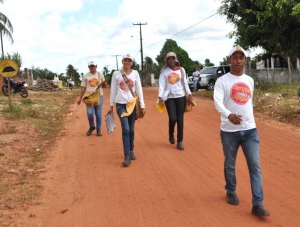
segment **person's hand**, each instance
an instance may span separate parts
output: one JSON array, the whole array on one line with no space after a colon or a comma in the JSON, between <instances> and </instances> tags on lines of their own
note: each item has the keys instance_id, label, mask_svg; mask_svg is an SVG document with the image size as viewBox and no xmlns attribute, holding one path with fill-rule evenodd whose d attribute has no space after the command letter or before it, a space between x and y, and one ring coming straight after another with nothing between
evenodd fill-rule
<instances>
[{"instance_id":1,"label":"person's hand","mask_svg":"<svg viewBox=\"0 0 300 227\"><path fill-rule=\"evenodd\" d=\"M228 118L230 122L236 125L240 125L240 124L242 120L242 115L240 115L236 114L238 113L234 114L233 113L229 115Z\"/></svg>"},{"instance_id":2,"label":"person's hand","mask_svg":"<svg viewBox=\"0 0 300 227\"><path fill-rule=\"evenodd\" d=\"M111 106L107 113L108 114L114 113L113 112L113 106Z\"/></svg>"},{"instance_id":3,"label":"person's hand","mask_svg":"<svg viewBox=\"0 0 300 227\"><path fill-rule=\"evenodd\" d=\"M147 112L145 108L141 108L143 114L144 116Z\"/></svg>"},{"instance_id":4,"label":"person's hand","mask_svg":"<svg viewBox=\"0 0 300 227\"><path fill-rule=\"evenodd\" d=\"M79 104L80 106L81 100L80 98L77 102L78 106Z\"/></svg>"},{"instance_id":5,"label":"person's hand","mask_svg":"<svg viewBox=\"0 0 300 227\"><path fill-rule=\"evenodd\" d=\"M189 104L193 103L193 99L192 95L189 95L188 98L187 102L188 100L188 104Z\"/></svg>"},{"instance_id":6,"label":"person's hand","mask_svg":"<svg viewBox=\"0 0 300 227\"><path fill-rule=\"evenodd\" d=\"M158 100L159 103L163 102L163 101L162 97L159 97Z\"/></svg>"}]
</instances>

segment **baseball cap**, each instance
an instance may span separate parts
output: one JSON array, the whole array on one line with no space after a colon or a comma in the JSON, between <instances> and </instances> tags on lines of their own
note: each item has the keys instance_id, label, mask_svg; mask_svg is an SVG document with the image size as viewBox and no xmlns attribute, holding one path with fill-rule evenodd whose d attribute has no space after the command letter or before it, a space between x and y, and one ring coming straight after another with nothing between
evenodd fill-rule
<instances>
[{"instance_id":1,"label":"baseball cap","mask_svg":"<svg viewBox=\"0 0 300 227\"><path fill-rule=\"evenodd\" d=\"M129 54L124 55L122 56L122 60L126 59L127 58L132 60L133 62L134 60L134 58Z\"/></svg>"},{"instance_id":2,"label":"baseball cap","mask_svg":"<svg viewBox=\"0 0 300 227\"><path fill-rule=\"evenodd\" d=\"M231 49L230 53L229 51L229 59L232 55L232 54L238 51L241 52L245 55L246 58L247 56L247 52L240 46L238 45Z\"/></svg>"},{"instance_id":3,"label":"baseball cap","mask_svg":"<svg viewBox=\"0 0 300 227\"><path fill-rule=\"evenodd\" d=\"M88 65L89 66L93 65L96 66L98 65L93 61L90 61Z\"/></svg>"}]
</instances>

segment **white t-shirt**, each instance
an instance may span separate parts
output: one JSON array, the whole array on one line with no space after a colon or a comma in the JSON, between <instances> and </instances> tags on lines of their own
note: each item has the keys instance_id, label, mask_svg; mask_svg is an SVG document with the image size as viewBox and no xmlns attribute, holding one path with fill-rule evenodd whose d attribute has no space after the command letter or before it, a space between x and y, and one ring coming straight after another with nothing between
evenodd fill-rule
<instances>
[{"instance_id":1,"label":"white t-shirt","mask_svg":"<svg viewBox=\"0 0 300 227\"><path fill-rule=\"evenodd\" d=\"M125 82L120 71L115 71L112 76L111 83L110 104L110 106L113 106L115 102L116 103L125 104L133 98L133 96L131 93L129 88ZM145 108L145 106L142 89L141 82L139 74L136 70L132 70L130 74L126 75L132 88L133 93L135 93L138 95L140 102L141 108Z\"/></svg>"},{"instance_id":2,"label":"white t-shirt","mask_svg":"<svg viewBox=\"0 0 300 227\"><path fill-rule=\"evenodd\" d=\"M221 116L221 125L220 127L222 131L232 132L251 129L256 128L256 124L254 119L253 108L253 102L254 82L252 78L244 74L240 76L236 76L231 74L232 73L228 73L217 79L215 84L214 91L214 104L216 109L220 112ZM231 113L241 115L242 120L240 125L233 124L229 121L228 117Z\"/></svg>"},{"instance_id":3,"label":"white t-shirt","mask_svg":"<svg viewBox=\"0 0 300 227\"><path fill-rule=\"evenodd\" d=\"M168 92L166 99L167 98L178 98L183 96L187 93L188 95L191 94L186 78L186 74L184 68L182 68L183 74L185 75L181 75L181 73L180 69L174 71L168 67L165 67L161 72L159 78L159 90L158 97L165 97L164 93ZM182 76L183 78L183 83L182 80Z\"/></svg>"},{"instance_id":4,"label":"white t-shirt","mask_svg":"<svg viewBox=\"0 0 300 227\"><path fill-rule=\"evenodd\" d=\"M200 72L199 71L195 71L195 73L194 71L192 75L193 77L194 82L195 80L199 80L200 74Z\"/></svg>"},{"instance_id":5,"label":"white t-shirt","mask_svg":"<svg viewBox=\"0 0 300 227\"><path fill-rule=\"evenodd\" d=\"M89 93L95 92L100 83L101 83L106 80L105 79L104 75L100 72L96 72L95 75L89 72L85 74L81 82L81 87L86 87L86 92L91 92ZM103 94L103 90L101 86L99 90L101 97Z\"/></svg>"}]
</instances>

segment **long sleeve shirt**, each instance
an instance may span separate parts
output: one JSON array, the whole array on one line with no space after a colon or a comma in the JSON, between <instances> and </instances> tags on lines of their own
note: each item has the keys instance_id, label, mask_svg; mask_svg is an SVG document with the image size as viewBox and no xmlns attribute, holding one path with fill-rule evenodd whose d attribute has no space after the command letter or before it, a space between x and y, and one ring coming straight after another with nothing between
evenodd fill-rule
<instances>
[{"instance_id":1,"label":"long sleeve shirt","mask_svg":"<svg viewBox=\"0 0 300 227\"><path fill-rule=\"evenodd\" d=\"M129 88L125 82L120 71L115 71L112 76L111 83L110 104L110 106L114 106L115 103L125 104L133 98L133 96L131 93ZM145 105L143 95L142 87L140 77L137 71L136 70L132 70L130 74L127 77L132 88L133 93L136 93L139 98L141 106L141 108L145 108Z\"/></svg>"},{"instance_id":2,"label":"long sleeve shirt","mask_svg":"<svg viewBox=\"0 0 300 227\"><path fill-rule=\"evenodd\" d=\"M161 72L159 78L159 90L158 97L163 97L165 92L167 91L168 93L167 98L178 98L184 96L185 96L186 92L188 95L192 93L191 92L188 85L186 77L186 73L183 67L182 70L184 75L181 75L181 70L179 69L173 71L173 70L168 67L165 67ZM182 80L183 77L183 82Z\"/></svg>"},{"instance_id":3,"label":"long sleeve shirt","mask_svg":"<svg viewBox=\"0 0 300 227\"><path fill-rule=\"evenodd\" d=\"M251 129L256 128L256 124L254 119L253 108L253 102L254 82L252 78L244 74L240 76L236 76L231 74L232 73L228 73L217 79L215 84L214 91L214 105L217 110L221 115L221 125L220 127L222 131L232 132ZM242 122L238 125L232 124L227 117L231 114L237 114L242 116Z\"/></svg>"}]
</instances>

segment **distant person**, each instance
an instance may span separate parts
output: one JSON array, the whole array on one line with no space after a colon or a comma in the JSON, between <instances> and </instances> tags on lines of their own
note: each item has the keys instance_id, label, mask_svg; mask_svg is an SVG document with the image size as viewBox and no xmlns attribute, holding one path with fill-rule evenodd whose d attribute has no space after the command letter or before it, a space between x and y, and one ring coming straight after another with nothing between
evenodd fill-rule
<instances>
[{"instance_id":1,"label":"distant person","mask_svg":"<svg viewBox=\"0 0 300 227\"><path fill-rule=\"evenodd\" d=\"M83 96L86 91L91 93L96 91L97 87L102 83L104 82L105 84L105 79L102 73L97 71L97 64L93 61L92 61L88 63L89 72L84 75L81 84L81 92L78 100L77 102L79 106L80 104ZM102 136L101 128L102 124L102 108L104 100L102 85L98 91L100 94L100 104L97 106L90 106L86 105L87 115L89 124L89 128L87 132L87 137L88 135L89 137L96 128L97 134L97 136ZM96 126L94 120L94 119L94 115L96 118Z\"/></svg>"},{"instance_id":2,"label":"distant person","mask_svg":"<svg viewBox=\"0 0 300 227\"><path fill-rule=\"evenodd\" d=\"M200 76L200 68L196 68L194 72L192 74L193 79L193 83L194 87L193 88L193 92L197 92L198 88L198 84Z\"/></svg>"},{"instance_id":3,"label":"distant person","mask_svg":"<svg viewBox=\"0 0 300 227\"><path fill-rule=\"evenodd\" d=\"M239 147L241 147L247 162L250 177L252 196L252 214L258 216L269 216L270 214L266 209L265 211L263 204L264 196L262 184L262 175L260 166L259 149L260 139L256 127L253 111L253 104L254 82L252 78L244 74L243 70L246 63L247 52L241 47L236 45L229 53L229 62L231 65L231 71L219 78L216 82L214 92L214 100L215 108L221 113L221 119L220 134L223 147L223 151L225 159L224 164L225 186L227 202L232 205L239 205L239 200L236 191L236 174L235 170L237 154Z\"/></svg>"},{"instance_id":4,"label":"distant person","mask_svg":"<svg viewBox=\"0 0 300 227\"><path fill-rule=\"evenodd\" d=\"M136 93L139 98L140 103L143 113L146 114L145 104L144 101L142 87L140 77L138 71L131 69L134 60L131 55L127 54L122 56L122 64L123 66L121 71L115 71L112 76L111 81L110 106L108 113L112 113L114 105L116 105L116 112L119 117L121 123L122 131L123 150L124 154L124 160L122 164L125 168L131 164L131 160L136 160L136 156L134 152L134 141L135 133L134 129L136 117L136 109L134 108L133 112L129 116L124 113L127 113L126 104L134 98L130 90L129 85L134 93ZM125 77L121 76L125 73Z\"/></svg>"},{"instance_id":5,"label":"distant person","mask_svg":"<svg viewBox=\"0 0 300 227\"><path fill-rule=\"evenodd\" d=\"M165 65L162 69L160 73L159 80L159 94L158 92L159 103L165 101L165 105L168 113L169 121L169 141L171 144L175 144L174 129L177 122L177 150L184 150L183 141L184 114L186 102L186 92L189 96L188 101L191 102L193 101L192 94L189 88L186 78L186 73L184 69L180 65L174 52L168 52L165 58Z\"/></svg>"}]
</instances>

